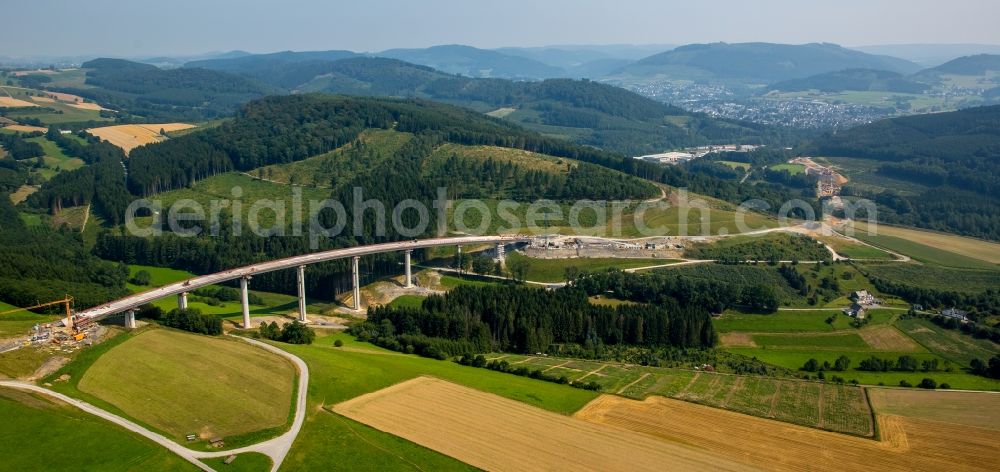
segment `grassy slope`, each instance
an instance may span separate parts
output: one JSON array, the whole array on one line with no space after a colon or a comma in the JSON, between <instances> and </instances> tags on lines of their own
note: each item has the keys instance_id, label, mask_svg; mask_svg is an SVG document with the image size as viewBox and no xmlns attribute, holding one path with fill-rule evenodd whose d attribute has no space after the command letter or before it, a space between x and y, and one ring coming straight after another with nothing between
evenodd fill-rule
<instances>
[{"instance_id":1,"label":"grassy slope","mask_svg":"<svg viewBox=\"0 0 1000 472\"><path fill-rule=\"evenodd\" d=\"M429 375L524 402L549 410L565 414L574 412L595 397L595 393L556 384L458 365L452 362L439 361L386 351L364 343L358 343L345 333L319 337L311 346L279 345L309 363L311 378L307 418L300 437L310 439L296 441L285 463L287 470L356 470L360 467L371 470L470 470L467 466L452 459L391 435L380 432L317 407L329 405L421 375ZM343 348L332 348L333 339L341 339L345 344Z\"/></svg>"},{"instance_id":2,"label":"grassy slope","mask_svg":"<svg viewBox=\"0 0 1000 472\"><path fill-rule=\"evenodd\" d=\"M387 159L392 158L394 152L412 138L412 134L390 130L368 129L359 134L358 142L351 143L324 154L291 163L267 166L251 172L254 175L278 182L321 187L331 187L336 184L349 182L356 175ZM363 155L365 159L358 159Z\"/></svg>"},{"instance_id":3,"label":"grassy slope","mask_svg":"<svg viewBox=\"0 0 1000 472\"><path fill-rule=\"evenodd\" d=\"M79 390L115 405L130 416L168 433L176 440L181 440L187 434L199 434L204 440L216 436L232 436L280 426L285 423L293 391L294 368L282 358L241 342L156 328L129 339L103 355L88 369L79 383Z\"/></svg>"},{"instance_id":4,"label":"grassy slope","mask_svg":"<svg viewBox=\"0 0 1000 472\"><path fill-rule=\"evenodd\" d=\"M861 266L863 270L873 276L914 286L939 290L973 293L980 293L986 290L1000 286L1000 270L990 270L964 269L915 264L866 264Z\"/></svg>"},{"instance_id":5,"label":"grassy slope","mask_svg":"<svg viewBox=\"0 0 1000 472\"><path fill-rule=\"evenodd\" d=\"M238 454L236 460L227 465L224 463L226 457L203 459L202 462L217 470L222 470L228 472L262 472L270 470L273 463L269 457L263 454L254 452Z\"/></svg>"},{"instance_id":6,"label":"grassy slope","mask_svg":"<svg viewBox=\"0 0 1000 472\"><path fill-rule=\"evenodd\" d=\"M5 420L0 423L0 436L10 439L19 437L24 440L7 440L0 442L0 456L4 458L2 468L6 470L74 470L131 471L160 470L197 470L194 466L155 444L72 407L40 397L6 389L0 389L0 416Z\"/></svg>"},{"instance_id":7,"label":"grassy slope","mask_svg":"<svg viewBox=\"0 0 1000 472\"><path fill-rule=\"evenodd\" d=\"M507 254L507 265L516 260L526 260L530 266L526 276L527 280L543 282L565 282L565 269L569 267L575 267L582 272L597 272L612 268L625 269L667 264L679 261L668 259L637 259L615 258L584 258L562 259L549 259L531 258L516 252Z\"/></svg>"},{"instance_id":8,"label":"grassy slope","mask_svg":"<svg viewBox=\"0 0 1000 472\"><path fill-rule=\"evenodd\" d=\"M174 190L151 196L150 200L161 205L165 210L181 199L191 199L201 204L206 213L206 218L210 217L211 201L216 200L241 201L244 231L250 231L248 215L252 204L260 200L274 200L282 207L280 212L286 225L292 223L292 202L295 188L302 189L302 207L304 212L309 211L309 200L323 200L329 197L329 191L312 187L293 187L288 185L263 181L247 175L236 173L217 174L196 183L190 188ZM264 209L257 214L260 228L265 230L271 227L276 221L275 213L269 209ZM140 227L145 227L151 222L151 217L135 219ZM238 186L241 190L241 198L235 198L232 191ZM303 221L308 221L307 216L303 214Z\"/></svg>"}]
</instances>

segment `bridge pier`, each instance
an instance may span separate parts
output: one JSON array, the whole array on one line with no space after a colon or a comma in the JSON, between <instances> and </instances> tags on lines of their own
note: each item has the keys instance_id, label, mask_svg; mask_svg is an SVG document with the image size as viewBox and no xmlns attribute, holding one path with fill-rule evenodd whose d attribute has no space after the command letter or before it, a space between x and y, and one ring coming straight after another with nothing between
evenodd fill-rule
<instances>
[{"instance_id":1,"label":"bridge pier","mask_svg":"<svg viewBox=\"0 0 1000 472\"><path fill-rule=\"evenodd\" d=\"M505 249L503 244L499 243L496 247L497 261L503 263L503 262L505 258Z\"/></svg>"},{"instance_id":2,"label":"bridge pier","mask_svg":"<svg viewBox=\"0 0 1000 472\"><path fill-rule=\"evenodd\" d=\"M250 329L250 320L248 296L248 282L251 277L249 276L240 277L241 302L243 319L243 329Z\"/></svg>"},{"instance_id":3,"label":"bridge pier","mask_svg":"<svg viewBox=\"0 0 1000 472\"><path fill-rule=\"evenodd\" d=\"M128 329L136 329L136 324L135 315L136 311L134 310L129 310L125 312L125 327Z\"/></svg>"},{"instance_id":4,"label":"bridge pier","mask_svg":"<svg viewBox=\"0 0 1000 472\"><path fill-rule=\"evenodd\" d=\"M459 274L462 274L463 265L462 254L462 247L461 245L457 245L457 270Z\"/></svg>"},{"instance_id":5,"label":"bridge pier","mask_svg":"<svg viewBox=\"0 0 1000 472\"><path fill-rule=\"evenodd\" d=\"M297 267L297 279L298 299L299 321L303 323L307 323L306 312L305 276L305 264Z\"/></svg>"},{"instance_id":6,"label":"bridge pier","mask_svg":"<svg viewBox=\"0 0 1000 472\"><path fill-rule=\"evenodd\" d=\"M411 256L412 250L406 250L404 259L405 259L404 266L405 264L405 282L404 286L407 288L411 288L413 285L412 281L411 260Z\"/></svg>"},{"instance_id":7,"label":"bridge pier","mask_svg":"<svg viewBox=\"0 0 1000 472\"><path fill-rule=\"evenodd\" d=\"M181 310L186 310L188 306L188 302L187 297L188 293L187 292L183 292L177 295L178 303L178 308Z\"/></svg>"},{"instance_id":8,"label":"bridge pier","mask_svg":"<svg viewBox=\"0 0 1000 472\"><path fill-rule=\"evenodd\" d=\"M359 263L360 257L355 255L352 259L352 274L353 304L353 308L356 312L361 310L360 292Z\"/></svg>"}]
</instances>

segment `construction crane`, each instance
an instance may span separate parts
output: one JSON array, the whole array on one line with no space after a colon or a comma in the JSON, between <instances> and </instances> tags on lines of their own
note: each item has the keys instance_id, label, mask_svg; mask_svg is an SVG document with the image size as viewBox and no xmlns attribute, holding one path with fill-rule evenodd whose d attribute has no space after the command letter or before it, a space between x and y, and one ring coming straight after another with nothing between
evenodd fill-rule
<instances>
[{"instance_id":1,"label":"construction crane","mask_svg":"<svg viewBox=\"0 0 1000 472\"><path fill-rule=\"evenodd\" d=\"M0 316L21 311L25 311L60 304L64 304L65 308L65 312L67 319L72 319L72 315L71 304L73 300L73 296L65 295L64 299L57 300L26 307L18 308L1 312L0 311Z\"/></svg>"}]
</instances>

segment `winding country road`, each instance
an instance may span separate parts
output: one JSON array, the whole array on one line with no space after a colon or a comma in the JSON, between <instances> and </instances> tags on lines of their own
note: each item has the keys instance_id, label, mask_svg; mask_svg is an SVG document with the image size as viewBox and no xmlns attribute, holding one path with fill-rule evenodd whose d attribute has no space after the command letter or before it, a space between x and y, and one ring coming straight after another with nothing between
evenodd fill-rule
<instances>
[{"instance_id":1,"label":"winding country road","mask_svg":"<svg viewBox=\"0 0 1000 472\"><path fill-rule=\"evenodd\" d=\"M243 341L285 357L295 364L299 372L294 420L290 429L280 436L255 444L235 449L219 451L198 451L187 448L160 434L150 430L129 420L88 403L31 383L20 381L0 380L0 387L4 387L39 393L59 400L113 423L142 436L166 448L204 471L213 472L212 468L197 459L204 458L224 457L247 452L255 452L267 455L272 461L271 472L276 472L282 463L299 433L304 422L309 380L308 366L299 357L266 343L246 338L235 336Z\"/></svg>"}]
</instances>

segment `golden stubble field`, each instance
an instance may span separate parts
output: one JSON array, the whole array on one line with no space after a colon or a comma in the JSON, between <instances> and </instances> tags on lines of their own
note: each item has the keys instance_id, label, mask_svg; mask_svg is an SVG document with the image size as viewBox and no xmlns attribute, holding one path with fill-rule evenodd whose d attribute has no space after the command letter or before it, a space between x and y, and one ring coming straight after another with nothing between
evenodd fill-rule
<instances>
[{"instance_id":1,"label":"golden stubble field","mask_svg":"<svg viewBox=\"0 0 1000 472\"><path fill-rule=\"evenodd\" d=\"M611 470L648 471L756 470L751 467L688 444L664 441L641 433L549 412L526 404L430 377L420 377L334 405L333 411L382 431L393 434L485 470L500 471L544 470L551 471Z\"/></svg>"},{"instance_id":2,"label":"golden stubble field","mask_svg":"<svg viewBox=\"0 0 1000 472\"><path fill-rule=\"evenodd\" d=\"M119 125L88 129L87 132L123 149L126 154L137 147L162 141L164 137L160 135L160 130L169 132L193 128L194 125L182 123L166 123L162 124L141 124Z\"/></svg>"},{"instance_id":3,"label":"golden stubble field","mask_svg":"<svg viewBox=\"0 0 1000 472\"><path fill-rule=\"evenodd\" d=\"M740 462L750 466L779 471L908 470L992 471L1000 470L1000 457L996 453L1000 445L1000 424L994 421L991 428L934 420L922 415L879 414L878 421L881 439L877 441L803 427L655 396L639 401L603 394L574 415L578 419L641 433L658 438L666 444L692 445L719 458ZM990 411L990 405L979 404L975 410Z\"/></svg>"}]
</instances>

